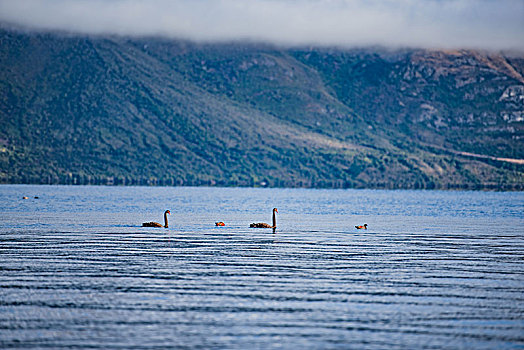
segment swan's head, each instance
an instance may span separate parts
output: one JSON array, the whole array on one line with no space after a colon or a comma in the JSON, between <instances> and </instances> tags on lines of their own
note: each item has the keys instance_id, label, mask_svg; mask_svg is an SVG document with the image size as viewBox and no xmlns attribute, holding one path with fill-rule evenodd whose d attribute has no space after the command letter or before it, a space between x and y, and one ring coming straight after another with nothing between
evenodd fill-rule
<instances>
[{"instance_id":1,"label":"swan's head","mask_svg":"<svg viewBox=\"0 0 524 350\"><path fill-rule=\"evenodd\" d=\"M167 210L166 209L165 214L171 214L169 210Z\"/></svg>"},{"instance_id":2,"label":"swan's head","mask_svg":"<svg viewBox=\"0 0 524 350\"><path fill-rule=\"evenodd\" d=\"M277 208L274 208L273 211L274 212L278 213L278 212Z\"/></svg>"}]
</instances>

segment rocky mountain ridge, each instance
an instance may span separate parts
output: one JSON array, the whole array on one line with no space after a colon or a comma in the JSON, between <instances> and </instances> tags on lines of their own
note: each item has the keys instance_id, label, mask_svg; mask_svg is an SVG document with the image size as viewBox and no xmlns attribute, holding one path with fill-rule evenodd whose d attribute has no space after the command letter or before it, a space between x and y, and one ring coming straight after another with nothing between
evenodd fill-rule
<instances>
[{"instance_id":1,"label":"rocky mountain ridge","mask_svg":"<svg viewBox=\"0 0 524 350\"><path fill-rule=\"evenodd\" d=\"M285 48L253 44L200 44L156 38L92 37L67 36L51 33L27 33L3 30L0 36L0 183L136 184L385 188L415 188L524 189L524 150L522 146L524 105L524 55L462 51L300 48Z\"/></svg>"}]
</instances>

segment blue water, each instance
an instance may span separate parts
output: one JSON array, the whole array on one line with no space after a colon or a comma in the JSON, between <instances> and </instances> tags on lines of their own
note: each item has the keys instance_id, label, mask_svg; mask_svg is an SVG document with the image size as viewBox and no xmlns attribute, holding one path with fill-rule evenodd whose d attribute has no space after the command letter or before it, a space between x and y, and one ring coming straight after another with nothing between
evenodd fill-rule
<instances>
[{"instance_id":1,"label":"blue water","mask_svg":"<svg viewBox=\"0 0 524 350\"><path fill-rule=\"evenodd\" d=\"M50 186L0 185L0 348L183 349L524 349L524 193L281 189ZM250 222L271 222L272 208L278 207L277 230L248 228ZM142 221L162 221L165 209L171 210L169 228L141 228ZM366 231L353 228L366 222L370 227ZM214 221L225 221L226 227L214 227Z\"/></svg>"}]
</instances>

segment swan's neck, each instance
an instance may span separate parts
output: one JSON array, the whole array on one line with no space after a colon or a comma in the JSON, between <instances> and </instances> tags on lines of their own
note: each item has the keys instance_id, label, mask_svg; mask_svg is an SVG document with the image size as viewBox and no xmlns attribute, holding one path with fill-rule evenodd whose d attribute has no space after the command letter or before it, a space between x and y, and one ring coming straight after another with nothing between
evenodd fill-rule
<instances>
[{"instance_id":1,"label":"swan's neck","mask_svg":"<svg viewBox=\"0 0 524 350\"><path fill-rule=\"evenodd\" d=\"M276 228L276 213L277 212L273 211L273 227Z\"/></svg>"},{"instance_id":2,"label":"swan's neck","mask_svg":"<svg viewBox=\"0 0 524 350\"><path fill-rule=\"evenodd\" d=\"M168 212L164 213L164 220L165 224L164 227L167 228L168 228L168 222L167 213Z\"/></svg>"}]
</instances>

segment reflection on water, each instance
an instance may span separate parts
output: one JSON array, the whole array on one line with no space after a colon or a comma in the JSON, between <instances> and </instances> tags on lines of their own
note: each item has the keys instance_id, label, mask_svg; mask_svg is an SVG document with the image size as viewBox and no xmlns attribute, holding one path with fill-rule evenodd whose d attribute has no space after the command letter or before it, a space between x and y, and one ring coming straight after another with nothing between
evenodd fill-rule
<instances>
[{"instance_id":1,"label":"reflection on water","mask_svg":"<svg viewBox=\"0 0 524 350\"><path fill-rule=\"evenodd\" d=\"M178 348L389 349L460 348L469 349L518 348L524 346L524 193L250 189L35 186L0 186L0 348ZM271 229L249 229L251 222L271 222L272 207L278 207L278 227L274 235ZM165 209L172 211L168 228L141 228L142 221L162 221ZM356 230L354 225L369 224L368 230ZM215 221L225 221L226 227L215 227Z\"/></svg>"}]
</instances>

